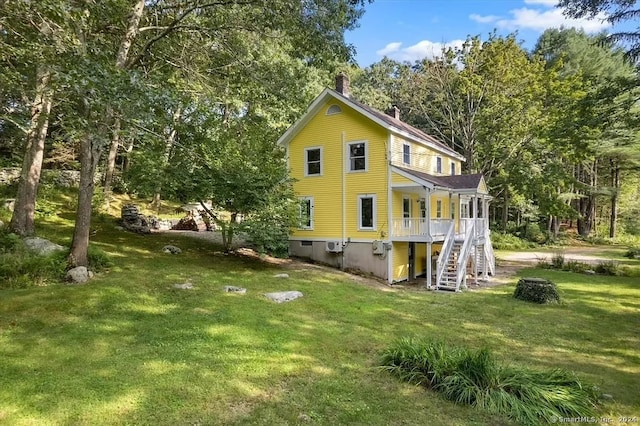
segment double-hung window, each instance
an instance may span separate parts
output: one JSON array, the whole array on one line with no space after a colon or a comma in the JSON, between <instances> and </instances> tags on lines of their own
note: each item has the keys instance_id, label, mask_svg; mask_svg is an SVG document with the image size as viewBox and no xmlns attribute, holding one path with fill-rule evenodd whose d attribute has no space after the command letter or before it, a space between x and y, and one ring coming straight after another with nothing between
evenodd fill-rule
<instances>
[{"instance_id":1,"label":"double-hung window","mask_svg":"<svg viewBox=\"0 0 640 426\"><path fill-rule=\"evenodd\" d=\"M451 164L450 168L451 170L451 175L455 175L456 173L456 163L452 161Z\"/></svg>"},{"instance_id":2,"label":"double-hung window","mask_svg":"<svg viewBox=\"0 0 640 426\"><path fill-rule=\"evenodd\" d=\"M436 203L436 218L442 218L442 200L437 200Z\"/></svg>"},{"instance_id":3,"label":"double-hung window","mask_svg":"<svg viewBox=\"0 0 640 426\"><path fill-rule=\"evenodd\" d=\"M305 176L318 176L322 175L322 148L318 147L313 147L311 148L306 148L304 153L305 157Z\"/></svg>"},{"instance_id":4,"label":"double-hung window","mask_svg":"<svg viewBox=\"0 0 640 426\"><path fill-rule=\"evenodd\" d=\"M438 173L442 173L442 157L436 157L436 163L435 172Z\"/></svg>"},{"instance_id":5,"label":"double-hung window","mask_svg":"<svg viewBox=\"0 0 640 426\"><path fill-rule=\"evenodd\" d=\"M299 229L313 230L314 221L313 217L314 209L313 197L299 197Z\"/></svg>"},{"instance_id":6,"label":"double-hung window","mask_svg":"<svg viewBox=\"0 0 640 426\"><path fill-rule=\"evenodd\" d=\"M348 168L349 171L367 171L367 146L366 142L355 142L348 144L348 159L349 163Z\"/></svg>"},{"instance_id":7,"label":"double-hung window","mask_svg":"<svg viewBox=\"0 0 640 426\"><path fill-rule=\"evenodd\" d=\"M376 196L367 194L368 195L358 195L358 230L376 230Z\"/></svg>"},{"instance_id":8,"label":"double-hung window","mask_svg":"<svg viewBox=\"0 0 640 426\"><path fill-rule=\"evenodd\" d=\"M450 206L451 219L455 221L456 203L455 201L451 201Z\"/></svg>"},{"instance_id":9,"label":"double-hung window","mask_svg":"<svg viewBox=\"0 0 640 426\"><path fill-rule=\"evenodd\" d=\"M411 163L411 146L408 144L403 144L403 163L406 165L410 165Z\"/></svg>"}]
</instances>

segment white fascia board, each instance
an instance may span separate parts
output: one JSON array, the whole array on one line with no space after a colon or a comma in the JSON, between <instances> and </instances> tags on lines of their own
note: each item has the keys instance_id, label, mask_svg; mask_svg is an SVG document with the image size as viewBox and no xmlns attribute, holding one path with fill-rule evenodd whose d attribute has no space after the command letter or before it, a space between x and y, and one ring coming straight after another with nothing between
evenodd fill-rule
<instances>
[{"instance_id":1,"label":"white fascia board","mask_svg":"<svg viewBox=\"0 0 640 426\"><path fill-rule=\"evenodd\" d=\"M280 145L288 145L289 141L309 122L326 99L328 94L332 96L331 89L325 89L309 106L301 118L288 128L286 132L278 139L277 144Z\"/></svg>"},{"instance_id":2,"label":"white fascia board","mask_svg":"<svg viewBox=\"0 0 640 426\"><path fill-rule=\"evenodd\" d=\"M410 134L391 126L387 125L388 130L406 139L409 139L424 146L428 147L440 153L464 162L466 162L466 158L461 155L453 150L448 148L444 148L431 142L414 136Z\"/></svg>"}]
</instances>

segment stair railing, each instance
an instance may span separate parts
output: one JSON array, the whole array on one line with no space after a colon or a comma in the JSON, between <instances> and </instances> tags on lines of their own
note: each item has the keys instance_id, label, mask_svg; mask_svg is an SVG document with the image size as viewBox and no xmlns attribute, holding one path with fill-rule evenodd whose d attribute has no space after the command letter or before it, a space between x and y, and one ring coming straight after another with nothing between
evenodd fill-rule
<instances>
[{"instance_id":1,"label":"stair railing","mask_svg":"<svg viewBox=\"0 0 640 426\"><path fill-rule=\"evenodd\" d=\"M456 283L456 291L459 291L460 286L463 280L465 279L467 271L466 272L466 267L474 238L475 227L475 223L471 221L471 225L466 230L465 235L464 242L460 250L457 261L457 265L456 270L457 270Z\"/></svg>"},{"instance_id":2,"label":"stair railing","mask_svg":"<svg viewBox=\"0 0 640 426\"><path fill-rule=\"evenodd\" d=\"M495 255L490 237L490 232L488 228L485 228L484 238L485 236L484 252L485 258L488 264L489 271L491 275L495 276Z\"/></svg>"},{"instance_id":3,"label":"stair railing","mask_svg":"<svg viewBox=\"0 0 640 426\"><path fill-rule=\"evenodd\" d=\"M447 262L451 254L454 243L455 229L455 225L453 221L451 221L443 243L441 251L436 262L436 289L440 285L441 281L445 268Z\"/></svg>"}]
</instances>

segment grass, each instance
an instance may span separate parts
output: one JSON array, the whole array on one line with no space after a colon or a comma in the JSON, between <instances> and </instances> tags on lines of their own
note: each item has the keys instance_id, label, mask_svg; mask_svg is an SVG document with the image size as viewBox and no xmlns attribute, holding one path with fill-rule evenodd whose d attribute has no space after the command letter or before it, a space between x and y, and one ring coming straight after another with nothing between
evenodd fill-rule
<instances>
[{"instance_id":1,"label":"grass","mask_svg":"<svg viewBox=\"0 0 640 426\"><path fill-rule=\"evenodd\" d=\"M163 234L146 236L114 231L115 219L105 215L93 224L98 231L92 244L109 254L114 265L84 286L52 286L0 291L0 424L50 425L55 424L105 425L116 424L390 424L477 425L510 424L507 419L448 401L438 394L402 382L376 367L381 351L400 336L438 339L455 346L490 349L499 361L509 365L545 369L561 368L572 371L614 398L601 408L600 415L612 417L640 415L640 284L637 278L592 276L538 269L521 271L520 275L545 278L557 283L564 303L556 305L532 305L512 299L515 284L455 295L417 290L385 291L353 281L338 272L319 268L286 269L250 258L223 255L217 247L203 241ZM68 245L73 227L67 212L39 220L38 234ZM261 294L281 290L301 290L305 297L286 304L269 303ZM222 292L223 285L237 285L248 289L246 296ZM184 250L180 256L161 253L164 244L175 244ZM193 282L194 290L176 290L174 283ZM274 274L288 272L289 279L276 279Z\"/></svg>"}]
</instances>

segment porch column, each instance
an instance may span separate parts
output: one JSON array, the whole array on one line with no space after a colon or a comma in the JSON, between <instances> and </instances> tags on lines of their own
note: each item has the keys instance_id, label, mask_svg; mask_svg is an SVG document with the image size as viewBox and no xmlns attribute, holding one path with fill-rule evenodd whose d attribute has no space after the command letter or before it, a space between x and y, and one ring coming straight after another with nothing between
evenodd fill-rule
<instances>
[{"instance_id":1,"label":"porch column","mask_svg":"<svg viewBox=\"0 0 640 426\"><path fill-rule=\"evenodd\" d=\"M425 207L426 213L425 211L426 219L426 232L429 239L430 240L432 240L430 221L431 221L431 210L430 189L426 187L423 187L425 191Z\"/></svg>"},{"instance_id":2,"label":"porch column","mask_svg":"<svg viewBox=\"0 0 640 426\"><path fill-rule=\"evenodd\" d=\"M432 285L432 245L431 241L426 243L427 251L427 255L426 276L426 285L428 289L431 289Z\"/></svg>"}]
</instances>

